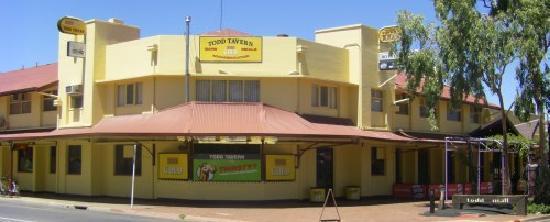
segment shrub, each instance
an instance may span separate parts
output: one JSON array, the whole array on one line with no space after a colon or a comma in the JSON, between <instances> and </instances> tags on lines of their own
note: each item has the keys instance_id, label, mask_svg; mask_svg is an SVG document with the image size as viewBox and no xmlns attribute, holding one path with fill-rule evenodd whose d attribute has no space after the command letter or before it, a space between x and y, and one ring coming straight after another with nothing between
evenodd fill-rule
<instances>
[{"instance_id":1,"label":"shrub","mask_svg":"<svg viewBox=\"0 0 550 222\"><path fill-rule=\"evenodd\" d=\"M531 202L528 206L528 213L531 214L541 213L542 214L550 214L550 205L540 204L535 203Z\"/></svg>"}]
</instances>

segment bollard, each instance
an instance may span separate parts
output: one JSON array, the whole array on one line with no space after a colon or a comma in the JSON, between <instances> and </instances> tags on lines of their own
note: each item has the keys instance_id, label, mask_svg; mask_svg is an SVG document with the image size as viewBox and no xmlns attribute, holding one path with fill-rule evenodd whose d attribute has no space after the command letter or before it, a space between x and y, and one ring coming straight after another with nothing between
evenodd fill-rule
<instances>
[{"instance_id":1,"label":"bollard","mask_svg":"<svg viewBox=\"0 0 550 222\"><path fill-rule=\"evenodd\" d=\"M430 201L429 205L430 209L430 213L435 213L435 202L434 191L435 190L431 189L429 191L429 201Z\"/></svg>"},{"instance_id":2,"label":"bollard","mask_svg":"<svg viewBox=\"0 0 550 222\"><path fill-rule=\"evenodd\" d=\"M439 210L443 210L444 208L444 197L445 193L444 193L445 191L444 186L440 186L440 193L439 206Z\"/></svg>"}]
</instances>

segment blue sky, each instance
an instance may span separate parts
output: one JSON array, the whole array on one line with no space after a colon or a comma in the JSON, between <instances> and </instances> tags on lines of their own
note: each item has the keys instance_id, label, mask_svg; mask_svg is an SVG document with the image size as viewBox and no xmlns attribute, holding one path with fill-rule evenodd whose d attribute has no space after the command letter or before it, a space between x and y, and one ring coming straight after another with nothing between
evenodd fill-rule
<instances>
[{"instance_id":1,"label":"blue sky","mask_svg":"<svg viewBox=\"0 0 550 222\"><path fill-rule=\"evenodd\" d=\"M220 7L220 0L157 0L151 1L123 0L60 0L56 1L40 0L0 0L0 72L42 64L55 62L57 57L57 36L56 23L59 18L65 15L71 15L85 20L94 18L106 20L110 18L118 18L129 24L140 26L142 37L161 34L184 34L184 16L192 15L191 33L201 33L219 29ZM377 28L395 23L396 13L401 9L424 15L428 21L435 21L435 15L431 0L393 0L375 1L347 0L331 1L307 0L301 1L291 0L263 1L241 0L224 0L223 27L230 28L257 35L274 35L283 33L311 40L315 30L329 27L360 23ZM515 84L513 73L509 72L506 77L505 101L508 107L515 94ZM492 96L488 100L497 103L496 97Z\"/></svg>"}]
</instances>

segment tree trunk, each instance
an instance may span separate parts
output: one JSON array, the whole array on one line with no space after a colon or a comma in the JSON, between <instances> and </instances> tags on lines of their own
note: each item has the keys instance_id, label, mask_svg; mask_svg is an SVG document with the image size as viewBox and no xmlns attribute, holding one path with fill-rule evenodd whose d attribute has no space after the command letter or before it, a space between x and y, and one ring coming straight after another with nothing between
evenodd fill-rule
<instances>
[{"instance_id":1,"label":"tree trunk","mask_svg":"<svg viewBox=\"0 0 550 222\"><path fill-rule=\"evenodd\" d=\"M539 148L538 152L539 162L539 166L547 168L548 166L548 157L545 152L545 148L547 144L546 141L546 122L545 117L546 113L544 111L544 106L543 102L541 100L537 101L536 100L537 106L537 110L539 117L539 122L538 126L539 134Z\"/></svg>"},{"instance_id":2,"label":"tree trunk","mask_svg":"<svg viewBox=\"0 0 550 222\"><path fill-rule=\"evenodd\" d=\"M508 153L507 129L507 118L506 111L504 108L504 101L503 97L502 92L500 89L497 93L497 95L499 100L499 104L501 108L502 123L503 135L503 144L501 156L502 160L501 174L502 176L502 193L503 195L507 195L511 193L510 190L511 186L510 185L510 180L508 166L509 166Z\"/></svg>"}]
</instances>

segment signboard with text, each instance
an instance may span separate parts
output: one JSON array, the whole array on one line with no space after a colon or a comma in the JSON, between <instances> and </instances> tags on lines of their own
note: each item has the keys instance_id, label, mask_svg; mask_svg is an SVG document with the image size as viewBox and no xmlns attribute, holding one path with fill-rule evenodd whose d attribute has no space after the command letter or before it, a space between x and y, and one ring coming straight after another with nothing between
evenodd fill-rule
<instances>
[{"instance_id":1,"label":"signboard with text","mask_svg":"<svg viewBox=\"0 0 550 222\"><path fill-rule=\"evenodd\" d=\"M383 27L379 32L379 41L383 43L390 43L398 41L400 39L401 35L400 31L398 26L385 26L387 27Z\"/></svg>"},{"instance_id":2,"label":"signboard with text","mask_svg":"<svg viewBox=\"0 0 550 222\"><path fill-rule=\"evenodd\" d=\"M86 51L85 47L85 43L78 42L72 41L68 41L67 44L67 56L72 57L85 58Z\"/></svg>"},{"instance_id":3,"label":"signboard with text","mask_svg":"<svg viewBox=\"0 0 550 222\"><path fill-rule=\"evenodd\" d=\"M193 161L193 178L197 181L261 181L261 161L258 154L195 154Z\"/></svg>"},{"instance_id":4,"label":"signboard with text","mask_svg":"<svg viewBox=\"0 0 550 222\"><path fill-rule=\"evenodd\" d=\"M262 37L248 36L200 36L199 41L199 47L200 49L199 54L200 62L210 62L214 63L218 62L223 63L262 63Z\"/></svg>"},{"instance_id":5,"label":"signboard with text","mask_svg":"<svg viewBox=\"0 0 550 222\"><path fill-rule=\"evenodd\" d=\"M265 174L266 180L276 181L277 180L295 180L296 171L295 168L295 155L265 155Z\"/></svg>"},{"instance_id":6,"label":"signboard with text","mask_svg":"<svg viewBox=\"0 0 550 222\"><path fill-rule=\"evenodd\" d=\"M187 154L159 154L159 170L158 179L188 179L188 158Z\"/></svg>"},{"instance_id":7,"label":"signboard with text","mask_svg":"<svg viewBox=\"0 0 550 222\"><path fill-rule=\"evenodd\" d=\"M57 24L58 30L60 32L68 34L81 35L85 35L86 33L86 24L82 21L78 19L74 18L66 17L64 17L59 20Z\"/></svg>"},{"instance_id":8,"label":"signboard with text","mask_svg":"<svg viewBox=\"0 0 550 222\"><path fill-rule=\"evenodd\" d=\"M397 68L395 63L396 59L395 55L390 56L389 52L380 52L382 53L378 53L379 66L379 70L390 70L395 69Z\"/></svg>"}]
</instances>

